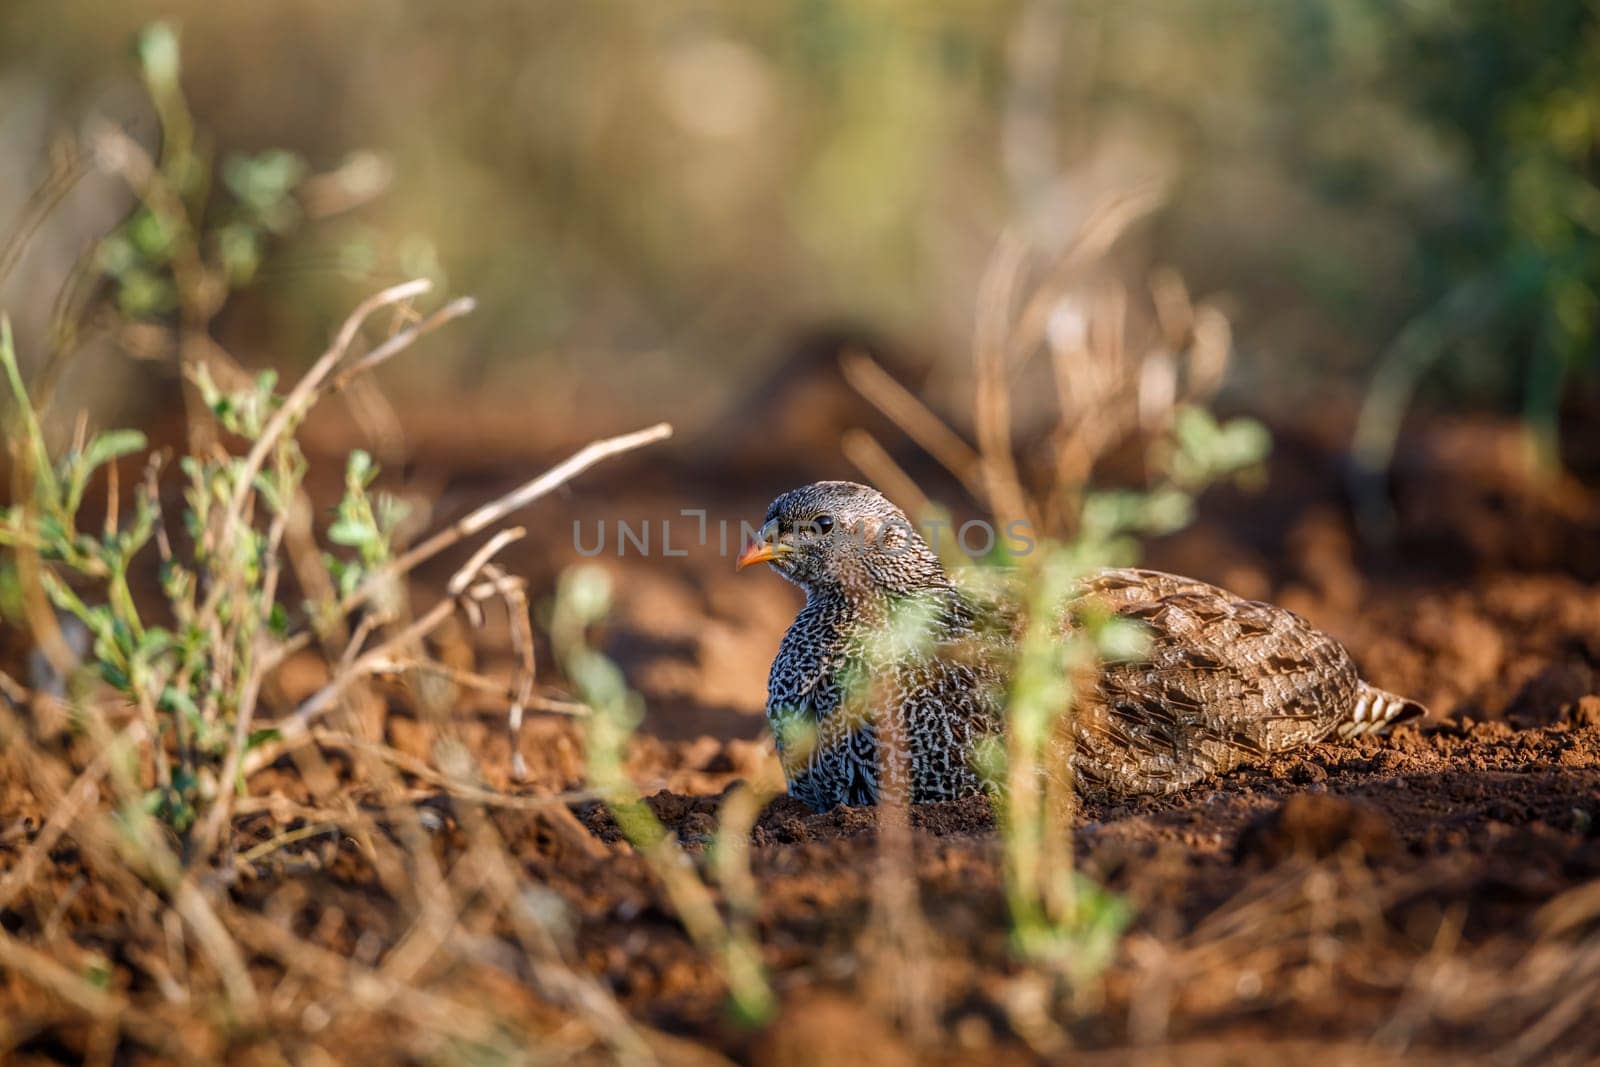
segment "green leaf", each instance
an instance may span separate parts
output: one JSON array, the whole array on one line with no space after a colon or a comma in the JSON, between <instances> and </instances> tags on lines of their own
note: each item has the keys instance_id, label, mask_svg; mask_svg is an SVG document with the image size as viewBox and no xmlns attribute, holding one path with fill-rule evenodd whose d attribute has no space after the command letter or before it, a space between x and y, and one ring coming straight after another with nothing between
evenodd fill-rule
<instances>
[{"instance_id":1,"label":"green leaf","mask_svg":"<svg viewBox=\"0 0 1600 1067\"><path fill-rule=\"evenodd\" d=\"M1150 494L1144 499L1138 525L1143 531L1158 536L1169 534L1188 526L1193 519L1193 500L1189 493L1176 489L1164 489Z\"/></svg>"},{"instance_id":2,"label":"green leaf","mask_svg":"<svg viewBox=\"0 0 1600 1067\"><path fill-rule=\"evenodd\" d=\"M323 561L338 589L341 598L348 596L359 586L365 575L362 566L357 562L347 562L324 552Z\"/></svg>"},{"instance_id":3,"label":"green leaf","mask_svg":"<svg viewBox=\"0 0 1600 1067\"><path fill-rule=\"evenodd\" d=\"M118 232L102 241L96 253L96 262L103 273L113 278L118 278L138 264L139 254L125 234Z\"/></svg>"},{"instance_id":4,"label":"green leaf","mask_svg":"<svg viewBox=\"0 0 1600 1067\"><path fill-rule=\"evenodd\" d=\"M1111 616L1098 630L1096 634L1100 655L1109 662L1135 662L1144 660L1148 655L1151 644L1151 632L1148 626L1137 620L1119 616Z\"/></svg>"},{"instance_id":5,"label":"green leaf","mask_svg":"<svg viewBox=\"0 0 1600 1067\"><path fill-rule=\"evenodd\" d=\"M247 752L282 738L282 732L276 728L265 728L251 731L245 743L245 751Z\"/></svg>"},{"instance_id":6,"label":"green leaf","mask_svg":"<svg viewBox=\"0 0 1600 1067\"><path fill-rule=\"evenodd\" d=\"M244 285L253 279L261 262L263 251L260 233L256 228L244 223L235 223L222 227L216 236L219 256L230 283L235 286Z\"/></svg>"},{"instance_id":7,"label":"green leaf","mask_svg":"<svg viewBox=\"0 0 1600 1067\"><path fill-rule=\"evenodd\" d=\"M380 493L377 498L377 517L379 530L387 537L400 525L410 513L411 508L408 502L388 493Z\"/></svg>"},{"instance_id":8,"label":"green leaf","mask_svg":"<svg viewBox=\"0 0 1600 1067\"><path fill-rule=\"evenodd\" d=\"M62 548L70 545L71 539L66 528L55 515L46 514L38 517L36 521L36 533L38 537L46 546L59 554Z\"/></svg>"},{"instance_id":9,"label":"green leaf","mask_svg":"<svg viewBox=\"0 0 1600 1067\"><path fill-rule=\"evenodd\" d=\"M251 482L255 490L267 505L270 511L275 514L282 514L285 509L285 502L278 490L275 477L265 472L259 472Z\"/></svg>"},{"instance_id":10,"label":"green leaf","mask_svg":"<svg viewBox=\"0 0 1600 1067\"><path fill-rule=\"evenodd\" d=\"M346 478L348 485L366 487L377 474L370 454L363 449L355 449L348 455Z\"/></svg>"},{"instance_id":11,"label":"green leaf","mask_svg":"<svg viewBox=\"0 0 1600 1067\"><path fill-rule=\"evenodd\" d=\"M1087 494L1082 505L1081 524L1085 536L1094 539L1109 537L1138 525L1145 506L1144 494L1126 490L1106 490Z\"/></svg>"},{"instance_id":12,"label":"green leaf","mask_svg":"<svg viewBox=\"0 0 1600 1067\"><path fill-rule=\"evenodd\" d=\"M147 660L158 656L172 648L176 640L174 635L167 629L160 627L149 627L144 633L138 645L136 652L142 658Z\"/></svg>"},{"instance_id":13,"label":"green leaf","mask_svg":"<svg viewBox=\"0 0 1600 1067\"><path fill-rule=\"evenodd\" d=\"M154 85L168 88L176 86L180 73L180 47L177 29L171 22L159 21L146 26L139 34L136 44L136 53L146 78Z\"/></svg>"},{"instance_id":14,"label":"green leaf","mask_svg":"<svg viewBox=\"0 0 1600 1067\"><path fill-rule=\"evenodd\" d=\"M13 556L8 555L0 558L0 619L18 626L25 616L25 596L21 576Z\"/></svg>"},{"instance_id":15,"label":"green leaf","mask_svg":"<svg viewBox=\"0 0 1600 1067\"><path fill-rule=\"evenodd\" d=\"M295 186L304 178L308 168L304 161L295 153L282 149L270 149L256 155L231 155L223 162L222 171L224 184L250 213L259 218L271 230L279 233L297 218L299 212L289 197Z\"/></svg>"},{"instance_id":16,"label":"green leaf","mask_svg":"<svg viewBox=\"0 0 1600 1067\"><path fill-rule=\"evenodd\" d=\"M128 621L112 612L111 632L120 649L130 652L135 648L136 638ZM106 610L111 613L109 605Z\"/></svg>"},{"instance_id":17,"label":"green leaf","mask_svg":"<svg viewBox=\"0 0 1600 1067\"><path fill-rule=\"evenodd\" d=\"M177 305L177 292L171 280L159 276L142 267L135 267L126 272L120 280L117 296L119 308L131 318L150 318L173 310Z\"/></svg>"},{"instance_id":18,"label":"green leaf","mask_svg":"<svg viewBox=\"0 0 1600 1067\"><path fill-rule=\"evenodd\" d=\"M89 444L85 452L84 460L90 472L109 461L142 451L147 447L147 437L137 430L124 429L105 432L95 436Z\"/></svg>"},{"instance_id":19,"label":"green leaf","mask_svg":"<svg viewBox=\"0 0 1600 1067\"><path fill-rule=\"evenodd\" d=\"M126 233L134 249L147 266L162 266L168 262L177 243L177 236L161 217L150 209L141 209L133 215L126 226Z\"/></svg>"},{"instance_id":20,"label":"green leaf","mask_svg":"<svg viewBox=\"0 0 1600 1067\"><path fill-rule=\"evenodd\" d=\"M1229 421L1221 430L1217 446L1220 457L1229 472L1256 465L1266 459L1271 450L1271 435L1265 426L1256 420L1245 417L1240 417Z\"/></svg>"},{"instance_id":21,"label":"green leaf","mask_svg":"<svg viewBox=\"0 0 1600 1067\"><path fill-rule=\"evenodd\" d=\"M212 377L208 367L203 363L195 363L189 374L190 380L194 383L200 392L204 403L215 412L218 404L224 401L224 396Z\"/></svg>"},{"instance_id":22,"label":"green leaf","mask_svg":"<svg viewBox=\"0 0 1600 1067\"><path fill-rule=\"evenodd\" d=\"M194 726L199 726L201 717L200 710L189 693L174 686L168 686L163 689L158 701L158 707L162 710L181 714Z\"/></svg>"},{"instance_id":23,"label":"green leaf","mask_svg":"<svg viewBox=\"0 0 1600 1067\"><path fill-rule=\"evenodd\" d=\"M1185 451L1198 456L1209 455L1218 434L1218 426L1210 412L1202 407L1185 406L1177 413L1174 429L1178 442Z\"/></svg>"},{"instance_id":24,"label":"green leaf","mask_svg":"<svg viewBox=\"0 0 1600 1067\"><path fill-rule=\"evenodd\" d=\"M609 611L611 595L611 579L605 570L595 565L580 565L571 568L562 575L558 597L581 624L587 624L601 618Z\"/></svg>"},{"instance_id":25,"label":"green leaf","mask_svg":"<svg viewBox=\"0 0 1600 1067\"><path fill-rule=\"evenodd\" d=\"M102 679L109 685L122 692L126 692L130 689L131 680L129 674L117 666L109 662L102 661L98 665Z\"/></svg>"},{"instance_id":26,"label":"green leaf","mask_svg":"<svg viewBox=\"0 0 1600 1067\"><path fill-rule=\"evenodd\" d=\"M83 978L86 983L100 990L109 990L111 986L112 970L110 962L102 955L94 952L84 966Z\"/></svg>"},{"instance_id":27,"label":"green leaf","mask_svg":"<svg viewBox=\"0 0 1600 1067\"><path fill-rule=\"evenodd\" d=\"M378 532L371 524L354 518L341 518L331 525L326 536L334 543L349 547L364 547L378 540Z\"/></svg>"}]
</instances>

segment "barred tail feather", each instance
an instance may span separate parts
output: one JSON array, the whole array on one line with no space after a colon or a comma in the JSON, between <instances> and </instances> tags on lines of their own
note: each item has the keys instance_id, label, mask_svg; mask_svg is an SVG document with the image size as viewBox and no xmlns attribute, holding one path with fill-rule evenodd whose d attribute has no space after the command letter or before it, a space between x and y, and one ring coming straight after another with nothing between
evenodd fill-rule
<instances>
[{"instance_id":1,"label":"barred tail feather","mask_svg":"<svg viewBox=\"0 0 1600 1067\"><path fill-rule=\"evenodd\" d=\"M1399 723L1425 717L1429 714L1427 708L1419 703L1375 687L1363 681L1359 683L1355 700L1351 708L1335 727L1336 736L1346 739L1364 735L1383 734Z\"/></svg>"}]
</instances>

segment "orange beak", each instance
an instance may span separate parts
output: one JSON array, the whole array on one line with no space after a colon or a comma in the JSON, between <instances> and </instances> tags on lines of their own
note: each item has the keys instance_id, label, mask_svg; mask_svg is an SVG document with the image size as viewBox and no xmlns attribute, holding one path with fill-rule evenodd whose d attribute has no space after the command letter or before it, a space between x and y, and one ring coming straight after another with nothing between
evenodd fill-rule
<instances>
[{"instance_id":1,"label":"orange beak","mask_svg":"<svg viewBox=\"0 0 1600 1067\"><path fill-rule=\"evenodd\" d=\"M774 543L769 541L752 541L736 560L736 569L741 571L749 566L777 559L780 553Z\"/></svg>"},{"instance_id":2,"label":"orange beak","mask_svg":"<svg viewBox=\"0 0 1600 1067\"><path fill-rule=\"evenodd\" d=\"M765 524L743 551L736 561L736 569L741 570L759 563L774 561L791 550L790 546L779 540L779 529L776 519Z\"/></svg>"}]
</instances>

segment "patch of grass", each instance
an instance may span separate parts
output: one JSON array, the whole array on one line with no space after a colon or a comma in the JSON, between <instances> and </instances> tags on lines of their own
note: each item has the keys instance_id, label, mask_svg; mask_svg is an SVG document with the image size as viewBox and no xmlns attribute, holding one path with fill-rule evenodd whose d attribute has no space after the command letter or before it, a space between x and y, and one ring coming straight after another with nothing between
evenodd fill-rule
<instances>
[{"instance_id":1,"label":"patch of grass","mask_svg":"<svg viewBox=\"0 0 1600 1067\"><path fill-rule=\"evenodd\" d=\"M1263 426L1245 417L1220 422L1208 409L1231 359L1230 326L1217 308L1192 302L1182 281L1168 271L1151 279L1152 328L1133 329L1127 291L1103 269L1106 254L1121 235L1160 202L1153 190L1143 189L1106 201L1070 244L1051 256L1037 256L1010 235L999 241L979 294L974 346L972 444L862 353L846 354L845 375L861 393L953 475L1000 529L1028 531L1029 552L997 552L957 575L979 599L1012 601L1019 615L1003 739L984 747L978 757L985 775L996 784L1013 940L1021 956L1053 968L1075 986L1090 984L1110 962L1131 914L1128 906L1077 872L1073 860L1072 717L1078 686L1091 685L1099 662L1141 656L1143 633L1118 619L1090 614L1070 629L1063 622L1077 583L1099 568L1135 563L1140 539L1174 532L1192 522L1195 498L1218 481L1258 482L1271 439ZM1046 362L1056 401L1054 425L1027 457L1020 453L1013 424L1013 397L1037 362ZM846 442L846 452L871 479L922 516L946 516L871 437L857 430ZM1142 479L1130 485L1104 486L1100 470L1110 456L1133 447L1143 458ZM1130 345L1136 335L1153 338L1143 349Z\"/></svg>"},{"instance_id":2,"label":"patch of grass","mask_svg":"<svg viewBox=\"0 0 1600 1067\"><path fill-rule=\"evenodd\" d=\"M344 492L324 525L305 490L311 463L297 436L312 408L474 307L462 298L426 312L414 306L432 287L425 278L390 287L361 302L303 376L284 388L272 374L245 375L207 335L208 322L251 273L252 256L297 219L290 194L303 169L281 154L222 163L220 201L207 197L217 176L182 103L175 34L158 25L140 39L147 83L164 126L160 159L153 161L118 131L97 131L96 161L132 182L140 203L91 261L109 283L108 320L118 335L160 340L151 353L176 360L185 378L187 436L175 460L131 429L91 433L83 417L70 443L57 447L47 429L48 384L74 350L74 300L68 299L42 372L27 382L9 322L0 314L0 389L14 490L0 517L0 600L45 655L64 692L33 691L0 672L0 741L23 789L49 813L0 877L0 909L18 920L0 931L0 966L56 998L114 1044L121 1033L173 1060L220 1060L269 1031L292 1043L297 1020L383 1019L419 1060L452 1046L561 1060L599 1044L623 1059L647 1059L650 1040L595 980L576 970L559 917L530 904L532 890L488 814L501 806L540 812L555 830L592 847L566 808L572 797L515 796L489 789L443 715L431 763L344 729L379 676L498 692L508 704L514 754L523 709L535 706L531 628L523 583L496 565L495 556L525 533L508 519L600 461L671 435L665 424L588 445L560 464L411 545L399 502L376 488L377 466L364 450L344 457ZM372 906L397 920L378 957L333 953L315 934L241 906L230 891L280 851L350 847L368 875ZM51 934L34 909L65 840L86 878L129 907L116 962ZM476 626L493 607L504 608L518 661L508 684L433 660L425 640L454 618ZM509 971L583 1025L560 1032L489 996ZM448 799L463 836L453 869L443 867L430 838L438 829L415 804L417 780ZM434 604L412 606L407 578L415 568L478 538ZM283 664L298 655L320 660L325 680L296 704L272 684ZM255 795L256 774L275 765L304 785L306 801ZM160 997L126 990L128 968ZM0 271L14 262L26 234L0 254ZM482 924L500 931L490 947L478 937ZM349 761L344 775L329 764L330 751ZM303 596L284 593L292 571Z\"/></svg>"},{"instance_id":3,"label":"patch of grass","mask_svg":"<svg viewBox=\"0 0 1600 1067\"><path fill-rule=\"evenodd\" d=\"M558 587L550 629L552 642L565 673L594 713L586 718L586 764L589 783L604 800L625 837L651 867L685 929L700 951L715 963L728 987L730 1005L737 1019L750 1026L768 1020L776 1009L776 1000L766 976L751 925L756 904L753 882L749 875L745 840L760 808L758 794L748 794L726 819L714 847L715 869L724 888L738 904L725 919L711 891L673 835L664 828L646 804L623 768L624 750L642 718L642 699L629 688L618 667L586 641L587 628L604 618L610 606L610 581L605 571L595 565L580 565L565 571Z\"/></svg>"}]
</instances>

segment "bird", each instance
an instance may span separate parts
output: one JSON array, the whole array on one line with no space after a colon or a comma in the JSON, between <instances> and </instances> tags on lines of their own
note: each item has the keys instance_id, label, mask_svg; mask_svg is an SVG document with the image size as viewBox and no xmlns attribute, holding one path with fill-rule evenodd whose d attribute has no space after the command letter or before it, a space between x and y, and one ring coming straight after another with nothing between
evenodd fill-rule
<instances>
[{"instance_id":1,"label":"bird","mask_svg":"<svg viewBox=\"0 0 1600 1067\"><path fill-rule=\"evenodd\" d=\"M875 489L852 481L820 481L779 495L737 560L738 570L764 563L805 592L805 602L781 640L769 674L766 708L790 795L817 810L878 803L888 792L915 805L991 793L998 787L985 752L1005 735L1007 701L1024 614L1014 603L959 586L906 514ZM1051 624L1056 640L1069 641L1090 616L1123 618L1146 633L1143 654L1099 662L1047 740L1081 795L1111 799L1175 793L1254 758L1328 739L1379 733L1427 713L1422 705L1362 681L1346 648L1290 610L1240 597L1205 582L1152 570L1123 568L1095 571L1077 584Z\"/></svg>"}]
</instances>

